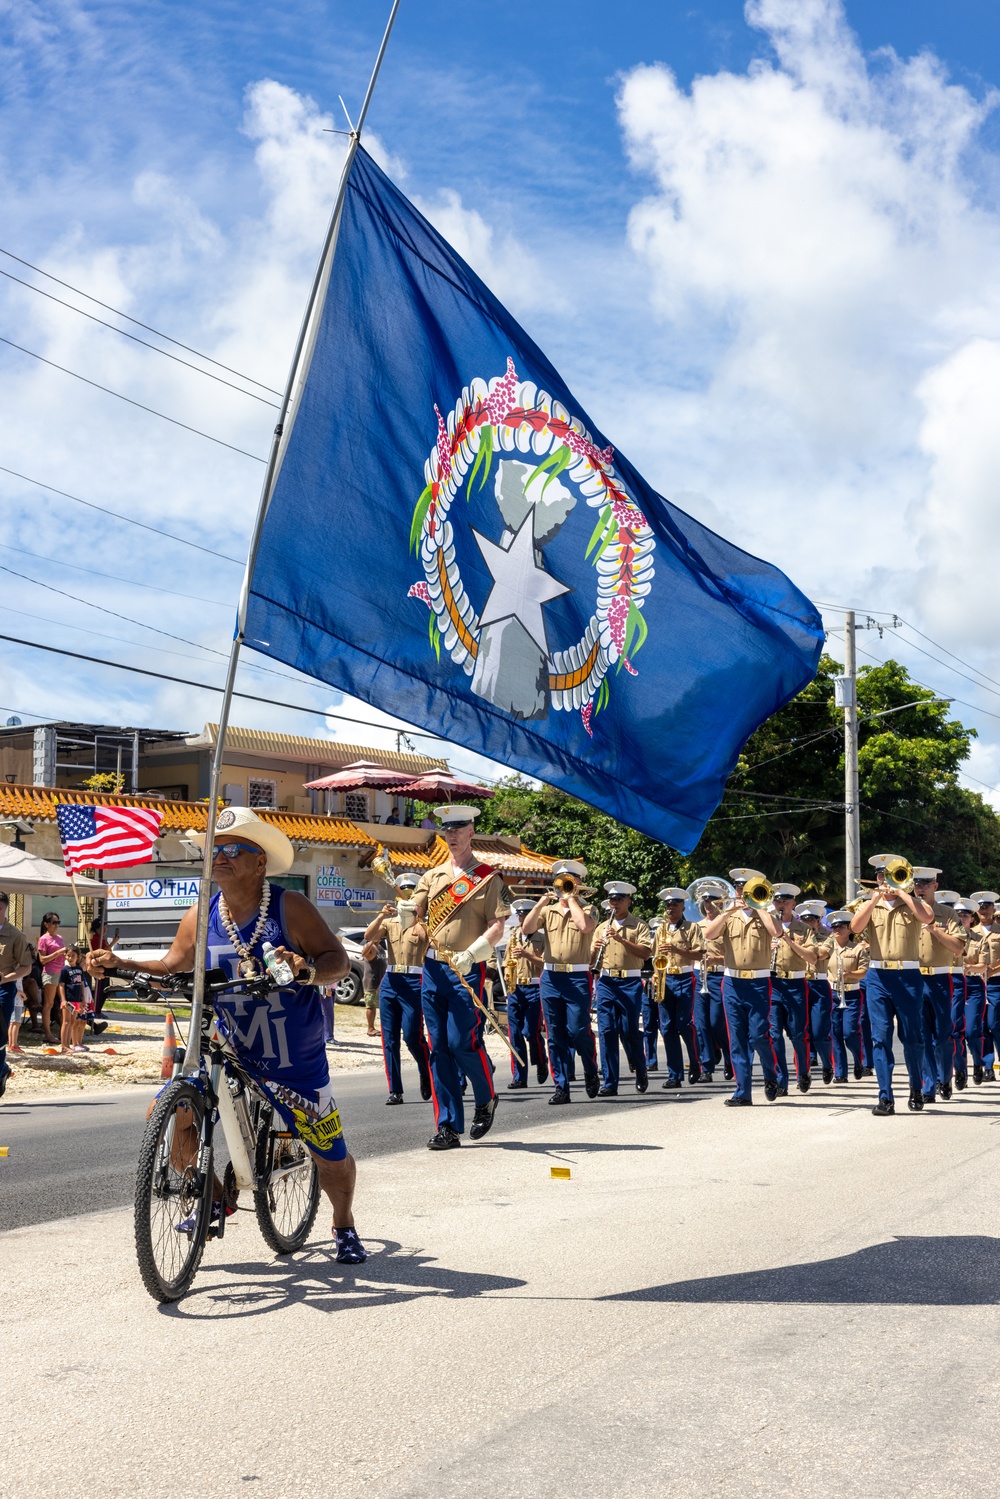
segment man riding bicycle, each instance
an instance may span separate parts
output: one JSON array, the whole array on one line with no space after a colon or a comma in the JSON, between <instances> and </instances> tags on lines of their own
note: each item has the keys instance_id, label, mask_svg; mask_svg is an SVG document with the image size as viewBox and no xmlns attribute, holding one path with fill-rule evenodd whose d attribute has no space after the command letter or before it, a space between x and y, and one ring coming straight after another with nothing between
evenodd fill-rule
<instances>
[{"instance_id":1,"label":"man riding bicycle","mask_svg":"<svg viewBox=\"0 0 1000 1499\"><path fill-rule=\"evenodd\" d=\"M266 876L284 873L294 861L294 849L285 834L247 808L228 807L217 816L212 878L220 889L211 897L207 961L209 969L222 969L233 980L256 978L265 972L263 945L271 944L270 961L284 961L294 973L294 982L259 996L237 991L214 997L216 1022L242 1063L294 1136L302 1140L315 1160L320 1183L331 1202L338 1263L361 1263L368 1257L355 1229L352 1208L357 1167L347 1148L331 1087L318 985L331 985L349 973L349 962L343 946L305 895L270 884ZM131 963L106 948L91 952L85 966L98 978L106 968L168 976L194 968L197 906L185 912L172 946L162 959ZM205 835L188 831L187 838L203 847ZM197 1151L197 1136L192 1124L189 1151Z\"/></svg>"}]
</instances>

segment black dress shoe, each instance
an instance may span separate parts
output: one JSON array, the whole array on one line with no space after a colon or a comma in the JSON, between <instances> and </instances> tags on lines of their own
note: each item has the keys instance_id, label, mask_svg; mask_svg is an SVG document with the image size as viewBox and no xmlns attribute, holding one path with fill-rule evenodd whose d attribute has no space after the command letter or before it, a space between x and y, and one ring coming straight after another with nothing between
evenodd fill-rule
<instances>
[{"instance_id":1,"label":"black dress shoe","mask_svg":"<svg viewBox=\"0 0 1000 1499\"><path fill-rule=\"evenodd\" d=\"M571 1100L569 1089L557 1087L548 1101L550 1105L570 1104Z\"/></svg>"},{"instance_id":2,"label":"black dress shoe","mask_svg":"<svg viewBox=\"0 0 1000 1499\"><path fill-rule=\"evenodd\" d=\"M954 1086L959 1091L965 1090L967 1083L967 1074L964 1072L956 1072L954 1075Z\"/></svg>"},{"instance_id":3,"label":"black dress shoe","mask_svg":"<svg viewBox=\"0 0 1000 1499\"><path fill-rule=\"evenodd\" d=\"M700 1076L700 1081L705 1084L710 1084L714 1082L714 1073L704 1070L703 1070Z\"/></svg>"},{"instance_id":4,"label":"black dress shoe","mask_svg":"<svg viewBox=\"0 0 1000 1499\"><path fill-rule=\"evenodd\" d=\"M875 1073L874 1067L870 1066L863 1067L863 1077L873 1077Z\"/></svg>"},{"instance_id":5,"label":"black dress shoe","mask_svg":"<svg viewBox=\"0 0 1000 1499\"><path fill-rule=\"evenodd\" d=\"M540 1085L544 1085L549 1076L549 1069L547 1064L543 1062L539 1062L536 1067L536 1075L537 1081Z\"/></svg>"},{"instance_id":6,"label":"black dress shoe","mask_svg":"<svg viewBox=\"0 0 1000 1499\"><path fill-rule=\"evenodd\" d=\"M982 1066L974 1066L973 1072L974 1082L978 1085L982 1084L984 1075Z\"/></svg>"},{"instance_id":7,"label":"black dress shoe","mask_svg":"<svg viewBox=\"0 0 1000 1499\"><path fill-rule=\"evenodd\" d=\"M423 1101L430 1101L432 1097L432 1088L429 1074L422 1074L420 1078L420 1096Z\"/></svg>"},{"instance_id":8,"label":"black dress shoe","mask_svg":"<svg viewBox=\"0 0 1000 1499\"><path fill-rule=\"evenodd\" d=\"M520 1090L527 1090L528 1085L526 1080L524 1081L513 1080L507 1084L507 1091Z\"/></svg>"},{"instance_id":9,"label":"black dress shoe","mask_svg":"<svg viewBox=\"0 0 1000 1499\"><path fill-rule=\"evenodd\" d=\"M773 1103L779 1095L779 1089L776 1081L764 1081L764 1088L765 1097ZM784 1091L787 1093L787 1089Z\"/></svg>"},{"instance_id":10,"label":"black dress shoe","mask_svg":"<svg viewBox=\"0 0 1000 1499\"><path fill-rule=\"evenodd\" d=\"M702 1079L702 1074L700 1070L690 1069L688 1075L689 1086L699 1083Z\"/></svg>"},{"instance_id":11,"label":"black dress shoe","mask_svg":"<svg viewBox=\"0 0 1000 1499\"><path fill-rule=\"evenodd\" d=\"M601 1086L599 1073L595 1073L585 1076L585 1089L587 1097L591 1099L597 1097Z\"/></svg>"},{"instance_id":12,"label":"black dress shoe","mask_svg":"<svg viewBox=\"0 0 1000 1499\"><path fill-rule=\"evenodd\" d=\"M644 1072L643 1074L636 1077L635 1083L636 1091L642 1095L648 1090L648 1075Z\"/></svg>"},{"instance_id":13,"label":"black dress shoe","mask_svg":"<svg viewBox=\"0 0 1000 1499\"><path fill-rule=\"evenodd\" d=\"M810 1075L807 1073L799 1077L797 1085L800 1092L805 1093L810 1089L812 1080Z\"/></svg>"},{"instance_id":14,"label":"black dress shoe","mask_svg":"<svg viewBox=\"0 0 1000 1499\"><path fill-rule=\"evenodd\" d=\"M923 1111L925 1100L920 1090L911 1090L908 1100L908 1110L915 1112Z\"/></svg>"},{"instance_id":15,"label":"black dress shoe","mask_svg":"<svg viewBox=\"0 0 1000 1499\"><path fill-rule=\"evenodd\" d=\"M99 1035L107 1030L109 1022L107 1022L97 1019L92 1021L91 1029L95 1035Z\"/></svg>"},{"instance_id":16,"label":"black dress shoe","mask_svg":"<svg viewBox=\"0 0 1000 1499\"><path fill-rule=\"evenodd\" d=\"M724 1077L726 1081L734 1080L733 1079L735 1075L732 1066L726 1065L724 1069Z\"/></svg>"},{"instance_id":17,"label":"black dress shoe","mask_svg":"<svg viewBox=\"0 0 1000 1499\"><path fill-rule=\"evenodd\" d=\"M949 1083L940 1084L939 1091L939 1096L942 1101L950 1101L952 1098L952 1085Z\"/></svg>"},{"instance_id":18,"label":"black dress shoe","mask_svg":"<svg viewBox=\"0 0 1000 1499\"><path fill-rule=\"evenodd\" d=\"M402 1092L398 1093L389 1093L386 1100L386 1106L400 1105L404 1103L404 1098Z\"/></svg>"},{"instance_id":19,"label":"black dress shoe","mask_svg":"<svg viewBox=\"0 0 1000 1499\"><path fill-rule=\"evenodd\" d=\"M834 1069L824 1067L822 1074L824 1084L829 1085L834 1079Z\"/></svg>"},{"instance_id":20,"label":"black dress shoe","mask_svg":"<svg viewBox=\"0 0 1000 1499\"><path fill-rule=\"evenodd\" d=\"M731 1096L724 1099L724 1105L732 1107L752 1106L752 1099Z\"/></svg>"},{"instance_id":21,"label":"black dress shoe","mask_svg":"<svg viewBox=\"0 0 1000 1499\"><path fill-rule=\"evenodd\" d=\"M861 1080L864 1074L864 1071L862 1067L859 1063L855 1063L853 1069L854 1080Z\"/></svg>"},{"instance_id":22,"label":"black dress shoe","mask_svg":"<svg viewBox=\"0 0 1000 1499\"><path fill-rule=\"evenodd\" d=\"M895 1115L894 1103L881 1097L878 1103L871 1111L873 1115L880 1116Z\"/></svg>"},{"instance_id":23,"label":"black dress shoe","mask_svg":"<svg viewBox=\"0 0 1000 1499\"><path fill-rule=\"evenodd\" d=\"M667 1078L661 1085L664 1090L680 1089L683 1085L680 1079Z\"/></svg>"},{"instance_id":24,"label":"black dress shoe","mask_svg":"<svg viewBox=\"0 0 1000 1499\"><path fill-rule=\"evenodd\" d=\"M476 1109L470 1131L470 1138L474 1140L481 1139L488 1132L492 1125L499 1101L498 1097L494 1096L488 1103Z\"/></svg>"},{"instance_id":25,"label":"black dress shoe","mask_svg":"<svg viewBox=\"0 0 1000 1499\"><path fill-rule=\"evenodd\" d=\"M788 1093L789 1091L787 1086L776 1086L776 1097L788 1097Z\"/></svg>"},{"instance_id":26,"label":"black dress shoe","mask_svg":"<svg viewBox=\"0 0 1000 1499\"><path fill-rule=\"evenodd\" d=\"M602 1085L599 1090L598 1097L609 1097L618 1095L618 1090L617 1086L613 1086Z\"/></svg>"},{"instance_id":27,"label":"black dress shoe","mask_svg":"<svg viewBox=\"0 0 1000 1499\"><path fill-rule=\"evenodd\" d=\"M848 1079L846 1076L842 1077L837 1077L835 1076L833 1080L835 1085L847 1085Z\"/></svg>"},{"instance_id":28,"label":"black dress shoe","mask_svg":"<svg viewBox=\"0 0 1000 1499\"><path fill-rule=\"evenodd\" d=\"M925 1092L921 1095L924 1103L930 1105L935 1103L937 1095L935 1090L931 1092Z\"/></svg>"},{"instance_id":29,"label":"black dress shoe","mask_svg":"<svg viewBox=\"0 0 1000 1499\"><path fill-rule=\"evenodd\" d=\"M457 1133L448 1126L444 1127L428 1141L428 1148L432 1150L446 1150L461 1147L461 1140Z\"/></svg>"}]
</instances>

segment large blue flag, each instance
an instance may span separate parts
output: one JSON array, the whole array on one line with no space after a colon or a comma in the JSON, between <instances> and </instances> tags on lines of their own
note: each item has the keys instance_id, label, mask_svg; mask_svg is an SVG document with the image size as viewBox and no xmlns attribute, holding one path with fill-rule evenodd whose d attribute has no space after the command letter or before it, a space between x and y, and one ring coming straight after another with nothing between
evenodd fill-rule
<instances>
[{"instance_id":1,"label":"large blue flag","mask_svg":"<svg viewBox=\"0 0 1000 1499\"><path fill-rule=\"evenodd\" d=\"M749 734L814 676L824 634L816 608L779 570L726 542L657 494L593 424L543 353L474 273L361 149L351 172L334 260L308 371L287 440L254 571L246 633L255 648L403 719L582 798L629 825L688 853L694 848Z\"/></svg>"}]
</instances>

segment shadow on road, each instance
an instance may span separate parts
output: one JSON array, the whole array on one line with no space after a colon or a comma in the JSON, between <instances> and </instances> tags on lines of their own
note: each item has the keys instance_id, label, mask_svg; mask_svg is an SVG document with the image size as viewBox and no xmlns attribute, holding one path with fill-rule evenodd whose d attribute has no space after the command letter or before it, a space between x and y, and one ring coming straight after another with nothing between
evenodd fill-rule
<instances>
[{"instance_id":1,"label":"shadow on road","mask_svg":"<svg viewBox=\"0 0 1000 1499\"><path fill-rule=\"evenodd\" d=\"M600 1300L688 1303L811 1304L948 1306L1000 1304L1000 1239L977 1235L934 1237L901 1237L835 1259L664 1284L608 1296Z\"/></svg>"},{"instance_id":2,"label":"shadow on road","mask_svg":"<svg viewBox=\"0 0 1000 1499\"><path fill-rule=\"evenodd\" d=\"M477 1150L505 1150L546 1155L559 1152L574 1153L657 1151L664 1150L663 1146L651 1144L621 1144L605 1142L533 1143L524 1141L495 1139L489 1142L477 1144Z\"/></svg>"},{"instance_id":3,"label":"shadow on road","mask_svg":"<svg viewBox=\"0 0 1000 1499\"><path fill-rule=\"evenodd\" d=\"M368 1241L369 1259L361 1266L338 1265L333 1243L311 1246L295 1258L203 1267L198 1285L182 1302L159 1308L163 1315L198 1320L257 1316L301 1304L326 1313L400 1303L430 1295L462 1300L526 1286L526 1281L498 1275L449 1269L422 1252L391 1241Z\"/></svg>"}]
</instances>

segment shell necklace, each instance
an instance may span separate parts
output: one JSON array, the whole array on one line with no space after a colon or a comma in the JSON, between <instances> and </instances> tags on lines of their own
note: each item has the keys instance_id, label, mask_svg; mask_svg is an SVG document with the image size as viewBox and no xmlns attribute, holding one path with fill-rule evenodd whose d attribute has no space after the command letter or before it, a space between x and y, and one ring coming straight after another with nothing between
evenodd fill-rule
<instances>
[{"instance_id":1,"label":"shell necklace","mask_svg":"<svg viewBox=\"0 0 1000 1499\"><path fill-rule=\"evenodd\" d=\"M267 922L271 891L270 883L265 879L256 925L247 943L243 942L238 929L230 913L224 897L220 892L218 910L220 920L240 960L238 967L239 976L246 979L252 979L263 974L264 970L260 962L252 953L252 949L261 937Z\"/></svg>"}]
</instances>

